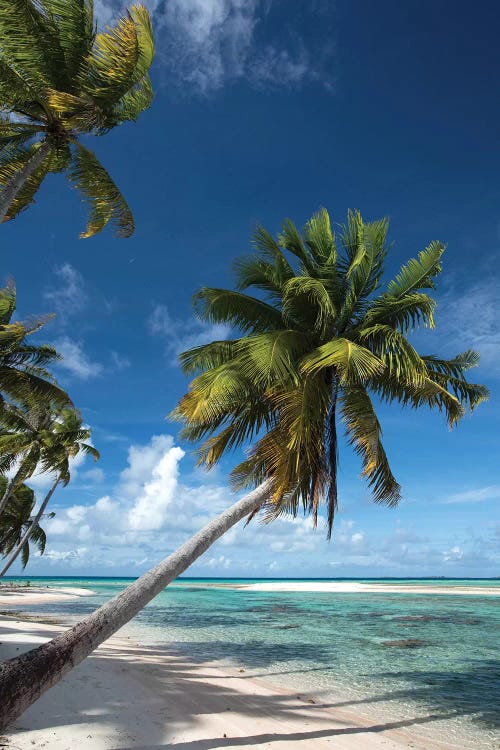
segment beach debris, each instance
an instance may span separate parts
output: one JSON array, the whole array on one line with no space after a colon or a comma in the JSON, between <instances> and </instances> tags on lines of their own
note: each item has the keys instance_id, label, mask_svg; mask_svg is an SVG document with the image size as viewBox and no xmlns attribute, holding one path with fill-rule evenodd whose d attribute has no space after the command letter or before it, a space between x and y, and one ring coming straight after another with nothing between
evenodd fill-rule
<instances>
[{"instance_id":1,"label":"beach debris","mask_svg":"<svg viewBox=\"0 0 500 750\"><path fill-rule=\"evenodd\" d=\"M240 673L244 673L246 670L244 668L240 668L239 671Z\"/></svg>"},{"instance_id":2,"label":"beach debris","mask_svg":"<svg viewBox=\"0 0 500 750\"><path fill-rule=\"evenodd\" d=\"M416 648L430 645L430 643L426 641L418 639L405 639L403 640L391 640L383 641L382 645L386 647L407 648Z\"/></svg>"}]
</instances>

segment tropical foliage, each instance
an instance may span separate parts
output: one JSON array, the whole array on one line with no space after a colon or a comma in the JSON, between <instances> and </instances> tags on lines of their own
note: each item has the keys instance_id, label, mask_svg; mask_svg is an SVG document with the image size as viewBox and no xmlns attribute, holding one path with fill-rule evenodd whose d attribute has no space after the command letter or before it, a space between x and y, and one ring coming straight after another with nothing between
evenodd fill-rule
<instances>
[{"instance_id":1,"label":"tropical foliage","mask_svg":"<svg viewBox=\"0 0 500 750\"><path fill-rule=\"evenodd\" d=\"M60 404L71 404L70 398L57 384L47 368L60 358L54 348L46 345L34 345L27 342L28 336L38 332L52 316L37 318L24 322L12 321L16 305L16 289L11 281L0 292L0 412L8 400L23 401L34 399L50 400Z\"/></svg>"},{"instance_id":2,"label":"tropical foliage","mask_svg":"<svg viewBox=\"0 0 500 750\"><path fill-rule=\"evenodd\" d=\"M18 484L13 492L8 505L4 513L0 518L0 553L5 557L19 546L25 534L29 531L33 520L32 515L35 504L35 498L34 491L25 484ZM28 563L30 555L30 543L34 544L40 554L44 554L46 543L46 533L39 525L31 530L26 541L21 548L21 557L22 567L25 568ZM3 495L7 483L5 477L0 477L0 491ZM47 514L51 517L55 514Z\"/></svg>"},{"instance_id":3,"label":"tropical foliage","mask_svg":"<svg viewBox=\"0 0 500 750\"><path fill-rule=\"evenodd\" d=\"M312 217L301 234L288 219L276 240L263 228L258 228L254 237L255 253L236 262L237 289L203 288L195 297L195 307L202 320L226 324L237 330L240 336L192 348L179 356L184 373L196 375L173 416L184 422L183 437L201 442L198 462L210 468L228 451L254 441L248 456L233 469L232 476L235 487L254 486L270 478L273 484L272 497L266 508L269 520L284 512L296 514L301 507L317 521L320 504L326 504L328 536L331 532L337 504L338 423L343 423L349 443L361 458L363 472L376 502L394 506L401 498L401 489L392 471L382 443L382 431L376 411L377 400L388 401L415 408L423 406L442 411L450 427L489 396L485 387L467 382L467 371L479 363L478 353L468 350L449 360L419 353L409 338L414 327L433 328L436 303L430 293L440 272L444 245L436 240L402 267L390 282L382 281L388 248L388 220L365 222L358 211L349 212L346 223L334 233L328 212L323 209Z\"/></svg>"},{"instance_id":4,"label":"tropical foliage","mask_svg":"<svg viewBox=\"0 0 500 750\"><path fill-rule=\"evenodd\" d=\"M0 220L12 219L30 204L47 174L64 171L71 185L79 190L88 206L90 216L87 227L81 236L89 237L100 231L112 219L116 223L118 236L129 237L134 231L133 216L122 194L98 159L82 142L81 136L106 134L113 128L127 121L135 121L143 110L150 106L153 94L148 72L154 56L154 40L149 12L142 4L135 5L111 27L97 33L91 0L0 0L0 112L0 188Z\"/></svg>"},{"instance_id":5,"label":"tropical foliage","mask_svg":"<svg viewBox=\"0 0 500 750\"><path fill-rule=\"evenodd\" d=\"M33 519L16 546L11 551L4 566L0 572L0 577L5 575L30 538L36 535L39 522L55 490L60 483L65 486L69 483L71 476L70 458L74 458L80 453L91 456L95 460L99 459L99 452L90 444L91 432L88 427L83 426L81 416L74 408L55 408L49 404L38 403L26 405L22 408L10 408L6 410L2 421L6 429L0 436L0 460L7 461L21 457L20 468L16 474L15 488L24 479L37 472L46 472L54 477L50 488ZM8 512L12 498L12 491L6 507L4 514ZM6 483L5 497L10 483Z\"/></svg>"}]
</instances>

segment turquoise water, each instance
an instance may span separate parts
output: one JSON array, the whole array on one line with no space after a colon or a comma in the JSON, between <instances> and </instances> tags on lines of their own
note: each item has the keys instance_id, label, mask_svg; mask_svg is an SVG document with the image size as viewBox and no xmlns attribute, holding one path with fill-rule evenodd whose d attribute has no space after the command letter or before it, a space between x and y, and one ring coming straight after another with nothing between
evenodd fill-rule
<instances>
[{"instance_id":1,"label":"turquoise water","mask_svg":"<svg viewBox=\"0 0 500 750\"><path fill-rule=\"evenodd\" d=\"M407 720L412 730L431 737L443 734L463 748L498 748L500 721L500 668L499 651L500 597L422 594L372 593L261 592L217 586L250 581L180 579L169 587L135 618L128 631L144 643L160 643L189 652L189 657L204 661L220 660L243 667L249 674L319 697L334 696L335 702L387 720ZM56 612L73 619L91 611L125 587L130 579L41 579L31 578L32 584L87 587L95 592L92 596L37 606L37 611ZM500 581L446 581L447 585L499 586ZM412 720L430 713L441 718L412 726ZM387 643L409 640L418 642L413 649ZM410 581L404 583L443 583L443 579Z\"/></svg>"}]
</instances>

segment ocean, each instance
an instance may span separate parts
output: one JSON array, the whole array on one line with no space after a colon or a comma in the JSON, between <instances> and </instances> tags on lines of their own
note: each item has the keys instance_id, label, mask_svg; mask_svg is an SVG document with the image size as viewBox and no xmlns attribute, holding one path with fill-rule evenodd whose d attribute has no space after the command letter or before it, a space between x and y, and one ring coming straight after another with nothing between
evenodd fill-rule
<instances>
[{"instance_id":1,"label":"ocean","mask_svg":"<svg viewBox=\"0 0 500 750\"><path fill-rule=\"evenodd\" d=\"M487 749L500 747L500 627L500 597L475 595L446 595L411 593L357 593L256 591L230 587L262 580L180 578L168 587L126 627L126 632L144 644L161 644L185 652L201 662L217 660L243 668L249 675L298 691L307 692L380 720L402 722L429 739L441 735L461 748ZM37 612L55 613L72 622L93 610L121 590L133 579L115 578L29 578L33 585L87 587L94 592L92 596L35 606ZM499 580L396 580L400 583L483 586L500 586Z\"/></svg>"}]
</instances>

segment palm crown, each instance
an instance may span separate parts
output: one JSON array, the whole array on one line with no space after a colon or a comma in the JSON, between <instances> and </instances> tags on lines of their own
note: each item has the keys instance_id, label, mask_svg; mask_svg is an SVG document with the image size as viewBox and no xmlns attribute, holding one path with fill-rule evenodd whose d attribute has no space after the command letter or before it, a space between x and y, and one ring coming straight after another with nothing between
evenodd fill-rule
<instances>
[{"instance_id":1,"label":"palm crown","mask_svg":"<svg viewBox=\"0 0 500 750\"><path fill-rule=\"evenodd\" d=\"M80 190L88 204L90 214L87 230L80 236L88 237L100 231L110 219L115 219L119 236L130 236L135 229L132 214L123 196L105 169L80 140L81 135L102 135L123 122L136 119L152 102L152 90L148 72L154 56L154 43L150 18L145 6L135 5L111 28L96 34L92 0L0 0L0 108L4 113L0 120L0 186L5 186L0 200L4 202L4 220L13 218L30 204L42 181L49 172L65 171L71 184Z\"/></svg>"},{"instance_id":2,"label":"palm crown","mask_svg":"<svg viewBox=\"0 0 500 750\"><path fill-rule=\"evenodd\" d=\"M38 331L52 317L39 318L24 322L12 320L16 305L16 290L13 282L9 282L4 288L0 289L0 413L5 405L5 400L26 400L30 398L46 399L67 404L71 403L69 396L58 386L46 368L52 363L60 358L54 348L46 345L32 345L27 342L27 337Z\"/></svg>"},{"instance_id":3,"label":"palm crown","mask_svg":"<svg viewBox=\"0 0 500 750\"><path fill-rule=\"evenodd\" d=\"M426 405L444 412L451 427L462 417L466 408L472 409L489 395L483 386L467 383L466 372L480 360L475 352L467 351L450 360L419 354L407 337L415 326L433 327L435 302L428 293L441 269L442 243L434 242L403 267L395 278L380 289L387 250L388 220L365 223L358 212L351 212L336 237L331 228L328 212L323 209L311 218L302 235L291 221L286 221L276 242L264 228L256 229L254 254L236 262L237 290L204 288L195 296L195 306L202 319L231 325L243 334L239 337L195 347L179 355L184 372L197 375L173 415L184 422L183 436L191 440L203 440L199 452L199 462L211 468L225 452L254 439L250 454L231 473L236 487L251 486L270 478L274 488L266 511L270 519L286 511L295 514L301 506L317 520L320 503L326 502L329 537L337 504L337 421L342 419L348 439L362 459L363 471L376 502L396 505L401 497L400 487L391 470L381 439L381 429L371 397L415 407Z\"/></svg>"},{"instance_id":4,"label":"palm crown","mask_svg":"<svg viewBox=\"0 0 500 750\"><path fill-rule=\"evenodd\" d=\"M21 479L26 479L36 471L55 473L59 475L63 484L67 484L70 478L69 459L75 456L81 451L95 459L99 459L99 452L87 442L90 438L90 430L83 426L80 414L73 408L58 408L48 404L31 402L20 406L9 405L4 411L1 417L0 444L0 462L3 467L9 462L11 467L15 461L20 461L23 468Z\"/></svg>"},{"instance_id":5,"label":"palm crown","mask_svg":"<svg viewBox=\"0 0 500 750\"><path fill-rule=\"evenodd\" d=\"M20 484L14 490L5 511L0 518L0 554L5 556L11 552L18 546L31 525L32 521L32 513L36 502L34 491L25 484ZM21 551L22 567L25 568L29 560L30 554L30 541L35 544L40 554L44 554L46 543L46 535L44 530L38 525L33 528L27 541L23 546ZM5 491L7 480L0 476L0 494Z\"/></svg>"}]
</instances>

